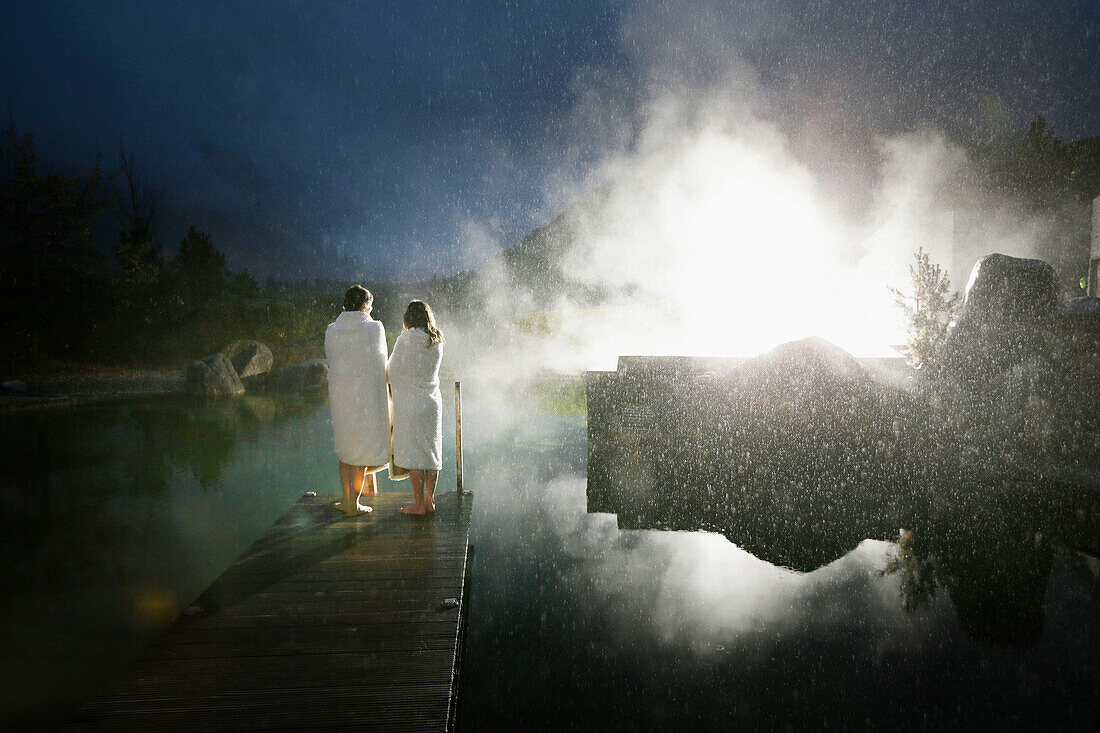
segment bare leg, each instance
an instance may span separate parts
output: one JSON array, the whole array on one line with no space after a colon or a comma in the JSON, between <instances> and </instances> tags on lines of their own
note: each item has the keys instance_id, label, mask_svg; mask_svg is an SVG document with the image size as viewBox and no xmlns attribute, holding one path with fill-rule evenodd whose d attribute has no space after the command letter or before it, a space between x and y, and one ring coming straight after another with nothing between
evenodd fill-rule
<instances>
[{"instance_id":1,"label":"bare leg","mask_svg":"<svg viewBox=\"0 0 1100 733\"><path fill-rule=\"evenodd\" d=\"M359 495L356 500L356 507L360 513L368 513L373 511L372 507L362 503L360 499L364 493L368 495L376 495L376 490L375 477L373 473L365 473L364 480Z\"/></svg>"},{"instance_id":2,"label":"bare leg","mask_svg":"<svg viewBox=\"0 0 1100 733\"><path fill-rule=\"evenodd\" d=\"M359 496L362 491L365 467L346 464L340 461L340 472L343 495L343 501L337 503L337 507L347 515L353 517L373 510L372 508L359 505Z\"/></svg>"},{"instance_id":3,"label":"bare leg","mask_svg":"<svg viewBox=\"0 0 1100 733\"><path fill-rule=\"evenodd\" d=\"M424 470L425 490L425 499L424 504L427 512L435 512L434 496L439 472L436 470Z\"/></svg>"},{"instance_id":4,"label":"bare leg","mask_svg":"<svg viewBox=\"0 0 1100 733\"><path fill-rule=\"evenodd\" d=\"M347 514L354 515L371 512L373 508L360 503L360 497L362 496L366 473L366 467L362 466L352 466L352 478L350 490L349 494L354 495L354 500L349 495L349 503L345 506L350 508Z\"/></svg>"},{"instance_id":5,"label":"bare leg","mask_svg":"<svg viewBox=\"0 0 1100 733\"><path fill-rule=\"evenodd\" d=\"M409 476L414 492L414 505L401 508L399 513L421 515L425 514L426 510L424 500L424 471L419 469L410 469Z\"/></svg>"}]
</instances>

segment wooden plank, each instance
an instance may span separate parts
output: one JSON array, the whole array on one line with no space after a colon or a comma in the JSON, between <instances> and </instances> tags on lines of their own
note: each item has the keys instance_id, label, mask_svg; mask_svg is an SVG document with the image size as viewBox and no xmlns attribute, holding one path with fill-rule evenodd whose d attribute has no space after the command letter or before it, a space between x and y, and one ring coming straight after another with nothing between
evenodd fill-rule
<instances>
[{"instance_id":1,"label":"wooden plank","mask_svg":"<svg viewBox=\"0 0 1100 733\"><path fill-rule=\"evenodd\" d=\"M378 685L366 687L351 684L330 689L326 692L289 687L261 692L194 695L183 698L171 696L131 704L104 707L91 704L82 716L93 730L192 730L205 731L238 730L439 730L438 720L445 720L450 688L450 683L416 685L416 696L410 696L405 685Z\"/></svg>"},{"instance_id":2,"label":"wooden plank","mask_svg":"<svg viewBox=\"0 0 1100 733\"><path fill-rule=\"evenodd\" d=\"M167 632L150 644L138 658L83 708L68 730L181 730L198 731L308 729L321 730L447 730L455 682L458 635L465 593L471 499L448 495L438 496L436 515L418 519L397 514L397 508L412 503L409 494L380 494L370 499L374 513L347 519L332 508L333 496L302 497L195 601L192 615L181 615ZM442 606L447 597L460 600L458 609Z\"/></svg>"}]
</instances>

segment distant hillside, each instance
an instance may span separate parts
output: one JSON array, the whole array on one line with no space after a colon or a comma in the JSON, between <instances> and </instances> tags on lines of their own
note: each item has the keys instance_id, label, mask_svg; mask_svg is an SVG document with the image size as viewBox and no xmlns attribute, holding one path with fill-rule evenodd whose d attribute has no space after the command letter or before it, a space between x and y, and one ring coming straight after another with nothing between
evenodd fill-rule
<instances>
[{"instance_id":1,"label":"distant hillside","mask_svg":"<svg viewBox=\"0 0 1100 733\"><path fill-rule=\"evenodd\" d=\"M535 229L514 245L504 250L476 269L443 278L435 278L419 287L453 311L477 311L479 304L492 300L498 304L505 299L514 300L516 312L551 309L565 300L579 305L597 305L613 295L609 290L584 282L568 270L570 250L583 241L586 217L595 213L605 198L603 190L594 192L547 223Z\"/></svg>"},{"instance_id":2,"label":"distant hillside","mask_svg":"<svg viewBox=\"0 0 1100 733\"><path fill-rule=\"evenodd\" d=\"M576 215L574 206L546 224L534 230L518 243L501 253L500 259L509 276L509 283L532 292L548 296L555 292L560 292L570 286L571 278L562 265L570 248L576 240Z\"/></svg>"}]
</instances>

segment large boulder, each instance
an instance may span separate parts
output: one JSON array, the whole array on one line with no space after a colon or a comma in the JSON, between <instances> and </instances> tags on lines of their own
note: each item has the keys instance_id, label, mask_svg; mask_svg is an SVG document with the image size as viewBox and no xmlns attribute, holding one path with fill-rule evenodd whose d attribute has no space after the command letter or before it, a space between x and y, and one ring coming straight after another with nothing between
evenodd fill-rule
<instances>
[{"instance_id":1,"label":"large boulder","mask_svg":"<svg viewBox=\"0 0 1100 733\"><path fill-rule=\"evenodd\" d=\"M326 387L328 370L327 362L323 359L315 359L281 368L271 374L268 383L272 390L283 392L302 392L322 389Z\"/></svg>"},{"instance_id":2,"label":"large boulder","mask_svg":"<svg viewBox=\"0 0 1100 733\"><path fill-rule=\"evenodd\" d=\"M1043 260L1018 258L993 252L979 259L973 267L965 292L965 308L993 316L1005 314L1018 317L1036 316L1049 317L1056 311L1058 290L1054 268Z\"/></svg>"},{"instance_id":3,"label":"large boulder","mask_svg":"<svg viewBox=\"0 0 1100 733\"><path fill-rule=\"evenodd\" d=\"M734 419L746 424L756 422L764 430L776 429L788 436L798 433L801 437L816 436L811 442L834 442L842 438L860 442L867 436L892 435L894 421L904 409L902 396L899 391L880 383L850 354L821 338L812 337L783 344L768 352L747 360L732 371L729 385L732 401L721 420L728 423Z\"/></svg>"},{"instance_id":4,"label":"large boulder","mask_svg":"<svg viewBox=\"0 0 1100 733\"><path fill-rule=\"evenodd\" d=\"M771 398L794 402L804 400L818 403L854 385L867 389L874 380L855 358L842 349L819 337L811 337L783 344L770 351L747 360L733 372L756 393L767 393Z\"/></svg>"},{"instance_id":5,"label":"large boulder","mask_svg":"<svg viewBox=\"0 0 1100 733\"><path fill-rule=\"evenodd\" d=\"M185 387L187 393L194 395L210 397L216 397L236 395L243 393L245 389L232 363L223 353L218 352L189 365L186 372Z\"/></svg>"},{"instance_id":6,"label":"large boulder","mask_svg":"<svg viewBox=\"0 0 1100 733\"><path fill-rule=\"evenodd\" d=\"M271 350L264 344L258 341L250 340L233 340L220 347L219 352L223 354L230 360L242 383L247 388L262 384L272 369L274 361Z\"/></svg>"},{"instance_id":7,"label":"large boulder","mask_svg":"<svg viewBox=\"0 0 1100 733\"><path fill-rule=\"evenodd\" d=\"M975 264L968 283L963 308L949 330L939 364L939 373L959 382L972 392L981 392L994 383L1003 372L1032 358L1050 359L1054 324L1057 311L1057 285L1053 268L1044 261L1011 257L1003 254L989 254Z\"/></svg>"},{"instance_id":8,"label":"large boulder","mask_svg":"<svg viewBox=\"0 0 1100 733\"><path fill-rule=\"evenodd\" d=\"M858 488L875 491L898 474L910 451L917 452L916 439L902 436L911 422L912 397L899 389L880 383L848 353L821 338L809 338L784 344L771 351L747 360L724 375L692 379L667 397L657 396L657 433L661 441L668 440L668 458L683 471L682 483L694 470L689 463L724 467L726 482L743 487L822 492L818 498L832 500Z\"/></svg>"}]
</instances>

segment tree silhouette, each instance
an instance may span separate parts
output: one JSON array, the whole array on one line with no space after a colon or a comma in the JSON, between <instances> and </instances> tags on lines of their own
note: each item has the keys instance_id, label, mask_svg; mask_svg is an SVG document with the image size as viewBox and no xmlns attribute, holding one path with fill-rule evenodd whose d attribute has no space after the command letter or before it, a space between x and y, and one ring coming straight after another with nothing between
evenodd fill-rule
<instances>
[{"instance_id":1,"label":"tree silhouette","mask_svg":"<svg viewBox=\"0 0 1100 733\"><path fill-rule=\"evenodd\" d=\"M191 226L182 242L174 259L174 263L183 278L190 305L200 305L212 298L224 295L230 282L231 273L227 265L225 256L213 246L210 235Z\"/></svg>"},{"instance_id":2,"label":"tree silhouette","mask_svg":"<svg viewBox=\"0 0 1100 733\"><path fill-rule=\"evenodd\" d=\"M893 287L889 288L894 295L896 305L903 310L907 322L909 359L911 364L918 369L935 363L945 343L949 324L959 304L960 297L957 292L952 292L949 275L938 265L931 262L929 254L921 248L914 255L915 263L909 266L912 294L908 295Z\"/></svg>"},{"instance_id":3,"label":"tree silhouette","mask_svg":"<svg viewBox=\"0 0 1100 733\"><path fill-rule=\"evenodd\" d=\"M257 297L259 292L259 288L257 282L248 270L243 270L234 276L230 283L229 288L234 297L240 299L249 299Z\"/></svg>"},{"instance_id":4,"label":"tree silhouette","mask_svg":"<svg viewBox=\"0 0 1100 733\"><path fill-rule=\"evenodd\" d=\"M32 135L17 136L13 128L8 128L0 146L0 166L3 172L0 182L0 284L7 302L0 320L10 340L6 347L27 351L31 359L38 359L42 346L41 336L71 317L74 309L88 309L91 302L102 299L104 290L100 281L88 275L101 270L101 257L93 245L92 232L101 215L110 208L109 186L98 157L87 175L62 175L41 170ZM73 340L64 342L65 349L78 346Z\"/></svg>"},{"instance_id":5,"label":"tree silhouette","mask_svg":"<svg viewBox=\"0 0 1100 733\"><path fill-rule=\"evenodd\" d=\"M1056 136L1044 117L1038 115L1030 124L1027 134L1019 144L1011 157L992 166L993 182L998 188L1011 193L1036 210L1056 208L1064 202L1074 198L1084 199L1084 192L1075 185L1074 156L1071 148Z\"/></svg>"},{"instance_id":6,"label":"tree silhouette","mask_svg":"<svg viewBox=\"0 0 1100 733\"><path fill-rule=\"evenodd\" d=\"M112 253L119 266L124 284L141 288L155 281L160 274L163 264L159 237L166 211L166 195L164 189L150 183L144 173L137 168L133 153L128 153L120 138L119 145L119 173L121 184L116 194L116 214L119 226L119 241Z\"/></svg>"}]
</instances>

